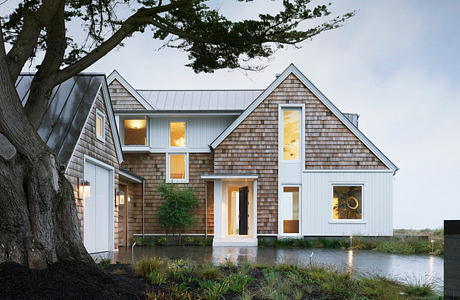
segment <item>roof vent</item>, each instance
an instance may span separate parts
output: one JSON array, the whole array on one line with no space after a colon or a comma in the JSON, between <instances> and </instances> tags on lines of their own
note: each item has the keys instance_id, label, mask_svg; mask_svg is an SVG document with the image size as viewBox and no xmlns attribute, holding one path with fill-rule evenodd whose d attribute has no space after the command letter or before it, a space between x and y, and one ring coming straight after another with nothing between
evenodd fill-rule
<instances>
[{"instance_id":1,"label":"roof vent","mask_svg":"<svg viewBox=\"0 0 460 300\"><path fill-rule=\"evenodd\" d=\"M281 73L276 73L275 76L277 78L281 76Z\"/></svg>"},{"instance_id":2,"label":"roof vent","mask_svg":"<svg viewBox=\"0 0 460 300\"><path fill-rule=\"evenodd\" d=\"M358 124L359 114L353 113L343 113L343 114L354 126L358 128Z\"/></svg>"}]
</instances>

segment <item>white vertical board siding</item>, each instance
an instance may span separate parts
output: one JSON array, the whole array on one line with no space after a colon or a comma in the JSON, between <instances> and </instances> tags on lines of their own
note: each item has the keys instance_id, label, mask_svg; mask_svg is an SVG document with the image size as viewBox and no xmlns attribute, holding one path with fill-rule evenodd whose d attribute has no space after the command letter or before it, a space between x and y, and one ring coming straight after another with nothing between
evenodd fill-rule
<instances>
[{"instance_id":1,"label":"white vertical board siding","mask_svg":"<svg viewBox=\"0 0 460 300\"><path fill-rule=\"evenodd\" d=\"M182 118L173 117L169 118L160 118L150 118L150 147L153 152L164 152L169 149L169 121L186 121L186 147L180 151L195 152L209 152L209 144L232 123L235 118L233 117Z\"/></svg>"},{"instance_id":2,"label":"white vertical board siding","mask_svg":"<svg viewBox=\"0 0 460 300\"><path fill-rule=\"evenodd\" d=\"M380 172L359 170L360 171L323 171L311 171L305 170L302 176L302 235L307 236L348 236L352 235L361 236L391 236L393 233L393 173L385 171ZM351 184L349 185L359 184L363 185L363 220L357 222L354 220L350 222L336 221L332 220L332 188L333 184Z\"/></svg>"}]
</instances>

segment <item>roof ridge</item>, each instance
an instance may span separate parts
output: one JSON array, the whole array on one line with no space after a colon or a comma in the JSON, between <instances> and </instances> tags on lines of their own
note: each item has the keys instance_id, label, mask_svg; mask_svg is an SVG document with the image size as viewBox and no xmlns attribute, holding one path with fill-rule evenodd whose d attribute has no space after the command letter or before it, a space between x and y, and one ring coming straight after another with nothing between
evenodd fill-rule
<instances>
[{"instance_id":1,"label":"roof ridge","mask_svg":"<svg viewBox=\"0 0 460 300\"><path fill-rule=\"evenodd\" d=\"M265 89L261 88L259 89L136 89L136 91L262 91Z\"/></svg>"}]
</instances>

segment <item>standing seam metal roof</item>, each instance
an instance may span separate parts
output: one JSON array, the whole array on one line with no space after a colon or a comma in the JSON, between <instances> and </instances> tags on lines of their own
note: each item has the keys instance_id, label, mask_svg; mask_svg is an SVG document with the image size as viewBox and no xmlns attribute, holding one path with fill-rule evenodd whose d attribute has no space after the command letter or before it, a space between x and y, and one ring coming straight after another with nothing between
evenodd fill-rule
<instances>
[{"instance_id":1,"label":"standing seam metal roof","mask_svg":"<svg viewBox=\"0 0 460 300\"><path fill-rule=\"evenodd\" d=\"M205 111L212 110L216 111L239 110L243 110L263 92L263 89L256 89L240 90L234 89L236 90L137 90L148 103L160 110L180 110Z\"/></svg>"}]
</instances>

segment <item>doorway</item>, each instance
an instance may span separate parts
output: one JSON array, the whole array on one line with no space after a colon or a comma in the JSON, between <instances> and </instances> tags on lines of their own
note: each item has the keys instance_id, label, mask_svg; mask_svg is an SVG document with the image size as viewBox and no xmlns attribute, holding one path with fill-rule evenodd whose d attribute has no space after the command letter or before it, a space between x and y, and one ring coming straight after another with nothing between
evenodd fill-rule
<instances>
[{"instance_id":1,"label":"doorway","mask_svg":"<svg viewBox=\"0 0 460 300\"><path fill-rule=\"evenodd\" d=\"M229 202L228 217L228 235L248 235L248 229L249 207L249 186L228 186L228 198Z\"/></svg>"}]
</instances>

